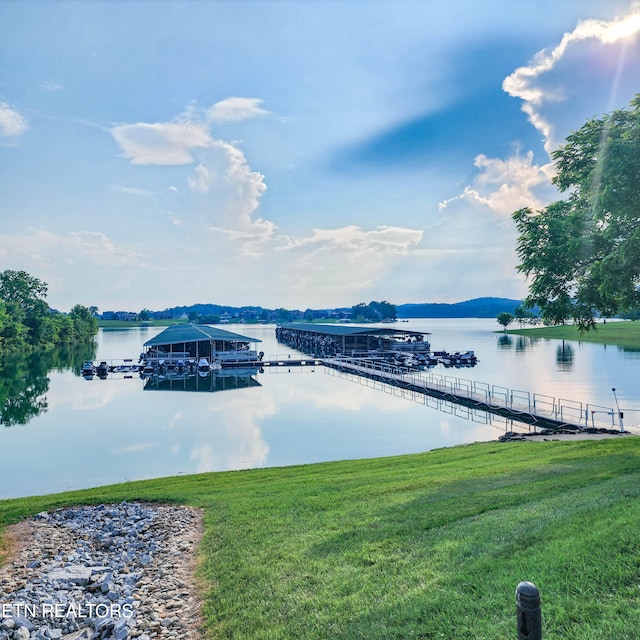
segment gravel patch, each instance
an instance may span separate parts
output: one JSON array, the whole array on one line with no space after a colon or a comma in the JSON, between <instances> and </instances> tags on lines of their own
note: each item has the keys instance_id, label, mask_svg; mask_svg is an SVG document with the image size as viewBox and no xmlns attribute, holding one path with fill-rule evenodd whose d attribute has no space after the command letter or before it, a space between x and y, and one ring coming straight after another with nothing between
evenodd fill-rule
<instances>
[{"instance_id":1,"label":"gravel patch","mask_svg":"<svg viewBox=\"0 0 640 640\"><path fill-rule=\"evenodd\" d=\"M117 640L165 638L201 640L201 598L194 578L195 560L202 529L200 511L190 507L128 503L115 505L83 506L41 513L8 529L10 556L6 564L0 568L0 640Z\"/></svg>"}]
</instances>

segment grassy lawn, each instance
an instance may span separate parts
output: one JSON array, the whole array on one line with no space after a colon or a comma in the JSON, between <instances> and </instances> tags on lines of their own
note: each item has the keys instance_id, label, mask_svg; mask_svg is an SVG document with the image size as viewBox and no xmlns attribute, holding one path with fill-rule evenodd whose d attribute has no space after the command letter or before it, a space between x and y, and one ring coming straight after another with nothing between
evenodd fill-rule
<instances>
[{"instance_id":1,"label":"grassy lawn","mask_svg":"<svg viewBox=\"0 0 640 640\"><path fill-rule=\"evenodd\" d=\"M443 638L450 640L515 638L515 586L522 580L531 580L542 590L544 639L640 639L640 438L630 437L596 441L564 442L484 443L401 457L187 476L129 483L85 491L0 502L0 527L41 510L70 504L130 500L170 501L204 507L206 530L200 553L200 574L206 584L205 607L206 630L209 638L308 640Z\"/></svg>"},{"instance_id":2,"label":"grassy lawn","mask_svg":"<svg viewBox=\"0 0 640 640\"><path fill-rule=\"evenodd\" d=\"M596 329L582 334L572 325L564 325L549 327L541 327L512 330L507 330L506 334L516 334L529 336L533 338L542 338L561 339L615 345L632 349L640 349L640 322L634 321L617 321L605 324L599 323Z\"/></svg>"}]
</instances>

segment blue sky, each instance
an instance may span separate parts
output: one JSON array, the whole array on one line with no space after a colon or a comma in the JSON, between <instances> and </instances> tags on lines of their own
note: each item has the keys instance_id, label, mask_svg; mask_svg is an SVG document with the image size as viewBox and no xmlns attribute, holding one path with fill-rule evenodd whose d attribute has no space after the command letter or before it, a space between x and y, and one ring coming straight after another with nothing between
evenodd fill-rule
<instances>
[{"instance_id":1,"label":"blue sky","mask_svg":"<svg viewBox=\"0 0 640 640\"><path fill-rule=\"evenodd\" d=\"M625 106L640 89L640 5L626 0L463 0L229 1L47 2L5 0L0 7L0 269L21 269L49 283L49 304L64 311L77 303L119 310L157 309L200 302L294 308L347 306L374 299L395 302L452 302L483 296L524 297L527 284L516 271L516 234L510 213L523 206L542 207L558 197L550 185L550 153L589 118Z\"/></svg>"}]
</instances>

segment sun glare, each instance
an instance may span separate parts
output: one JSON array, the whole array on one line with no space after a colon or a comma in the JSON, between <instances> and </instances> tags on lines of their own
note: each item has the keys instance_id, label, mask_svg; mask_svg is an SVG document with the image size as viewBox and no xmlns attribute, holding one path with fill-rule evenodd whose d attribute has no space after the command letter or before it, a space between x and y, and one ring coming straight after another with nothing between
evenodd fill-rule
<instances>
[{"instance_id":1,"label":"sun glare","mask_svg":"<svg viewBox=\"0 0 640 640\"><path fill-rule=\"evenodd\" d=\"M619 21L612 23L603 36L603 41L607 43L615 42L621 39L635 34L640 31L640 13L635 13Z\"/></svg>"}]
</instances>

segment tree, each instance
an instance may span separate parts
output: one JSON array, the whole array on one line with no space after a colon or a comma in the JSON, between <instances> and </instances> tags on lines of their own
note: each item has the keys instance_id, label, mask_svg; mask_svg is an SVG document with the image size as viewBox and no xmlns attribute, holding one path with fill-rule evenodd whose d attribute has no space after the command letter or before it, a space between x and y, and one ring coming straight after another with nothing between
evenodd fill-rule
<instances>
[{"instance_id":1,"label":"tree","mask_svg":"<svg viewBox=\"0 0 640 640\"><path fill-rule=\"evenodd\" d=\"M40 307L46 297L47 291L47 284L23 271L6 270L0 273L0 299L7 303L14 303L26 313L30 313Z\"/></svg>"},{"instance_id":2,"label":"tree","mask_svg":"<svg viewBox=\"0 0 640 640\"><path fill-rule=\"evenodd\" d=\"M497 315L496 319L500 325L501 324L506 331L507 326L512 323L514 319L514 315L508 312L502 312Z\"/></svg>"},{"instance_id":3,"label":"tree","mask_svg":"<svg viewBox=\"0 0 640 640\"><path fill-rule=\"evenodd\" d=\"M592 119L567 138L566 144L552 154L557 172L552 181L561 191L570 193L568 198L551 204L537 213L526 207L512 214L519 233L517 251L520 261L517 269L531 279L526 307L540 306L545 324L562 324L571 318L582 331L594 328L596 315L611 316L640 306L640 250L640 99L639 94L632 100L630 109L615 111L598 119Z\"/></svg>"},{"instance_id":4,"label":"tree","mask_svg":"<svg viewBox=\"0 0 640 640\"><path fill-rule=\"evenodd\" d=\"M74 337L76 341L81 342L89 341L97 333L98 327L97 319L93 316L88 308L82 305L76 304L71 310L69 314L74 326Z\"/></svg>"},{"instance_id":5,"label":"tree","mask_svg":"<svg viewBox=\"0 0 640 640\"><path fill-rule=\"evenodd\" d=\"M351 312L351 318L358 321L370 321L374 322L387 319L394 320L397 318L397 313L396 306L386 301L379 302L375 301L371 301L368 305L364 303L360 303L352 307Z\"/></svg>"},{"instance_id":6,"label":"tree","mask_svg":"<svg viewBox=\"0 0 640 640\"><path fill-rule=\"evenodd\" d=\"M525 323L534 323L537 319L533 312L520 305L514 309L514 315L515 319L519 322L521 329Z\"/></svg>"},{"instance_id":7,"label":"tree","mask_svg":"<svg viewBox=\"0 0 640 640\"><path fill-rule=\"evenodd\" d=\"M90 309L80 305L75 305L68 316L51 310L45 300L47 289L47 284L23 271L6 270L0 273L0 350L2 354L13 352L27 352L36 348L48 348L74 342L89 342L98 331L97 321Z\"/></svg>"}]
</instances>

